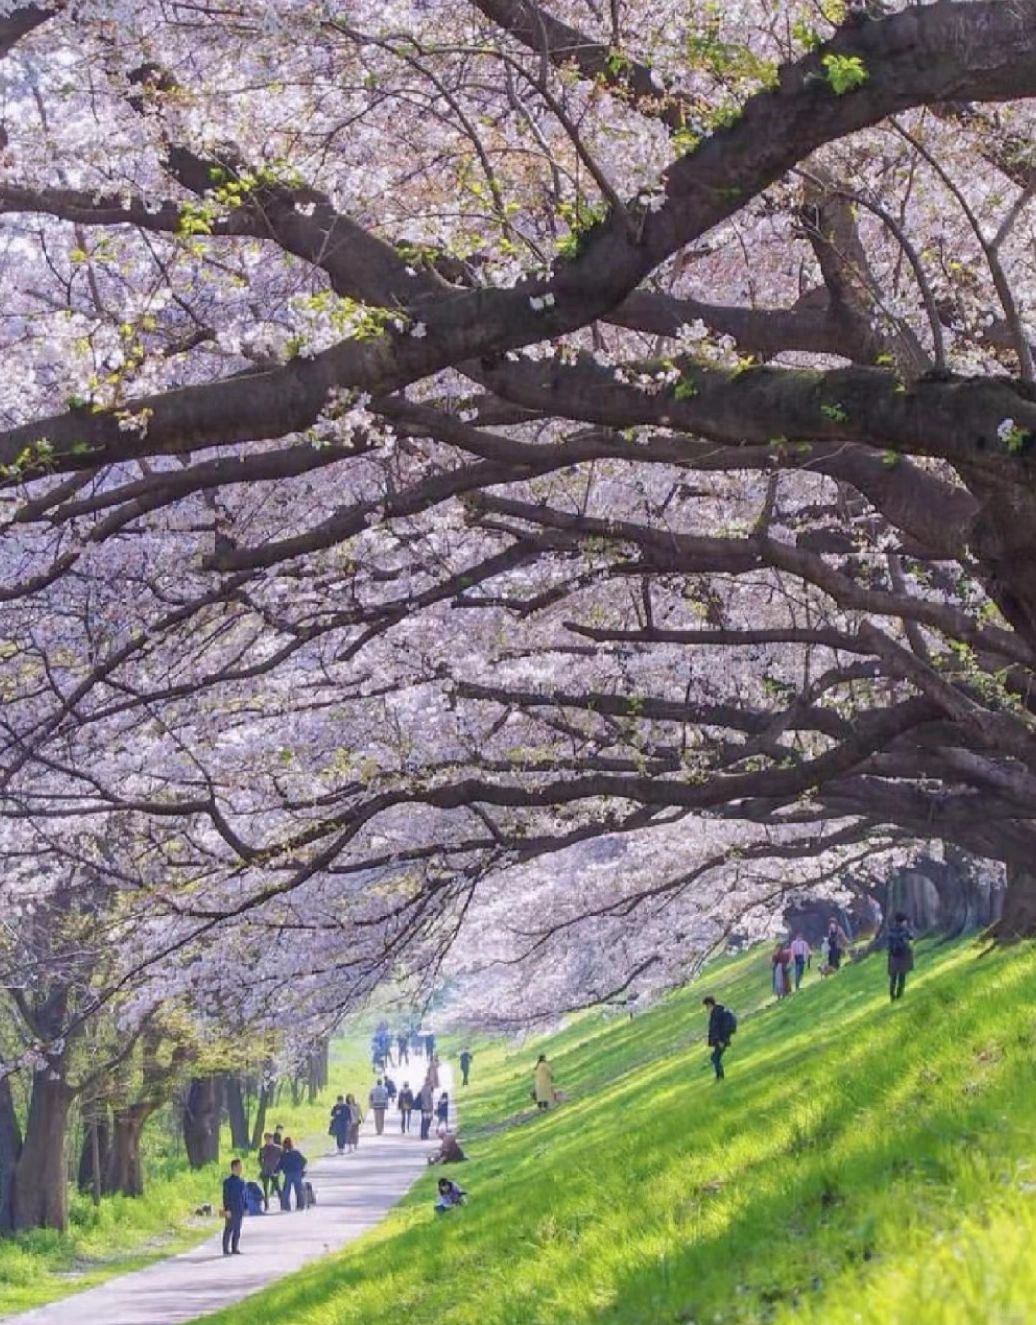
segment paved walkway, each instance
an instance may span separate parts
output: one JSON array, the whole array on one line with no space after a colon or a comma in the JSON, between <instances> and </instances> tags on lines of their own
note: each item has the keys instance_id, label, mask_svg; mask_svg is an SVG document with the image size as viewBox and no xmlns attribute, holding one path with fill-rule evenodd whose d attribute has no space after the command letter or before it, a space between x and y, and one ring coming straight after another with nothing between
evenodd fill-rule
<instances>
[{"instance_id":1,"label":"paved walkway","mask_svg":"<svg viewBox=\"0 0 1036 1325\"><path fill-rule=\"evenodd\" d=\"M398 1114L390 1108L383 1137L374 1135L372 1115L365 1122L358 1151L345 1157L308 1150L308 1175L316 1191L317 1207L307 1212L275 1213L245 1220L239 1257L223 1258L218 1233L196 1248L30 1312L4 1319L12 1325L67 1325L71 1320L87 1325L175 1325L218 1310L253 1294L308 1262L345 1245L378 1223L426 1168L426 1159L435 1142L420 1142L416 1115L414 1132L406 1138L399 1134ZM449 1067L441 1065L442 1088L453 1094Z\"/></svg>"}]
</instances>

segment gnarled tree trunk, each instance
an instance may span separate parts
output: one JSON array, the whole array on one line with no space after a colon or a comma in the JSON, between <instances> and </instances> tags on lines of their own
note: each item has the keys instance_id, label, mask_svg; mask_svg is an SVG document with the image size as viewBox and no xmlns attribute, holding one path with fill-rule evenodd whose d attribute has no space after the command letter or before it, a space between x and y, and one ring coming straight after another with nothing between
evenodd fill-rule
<instances>
[{"instance_id":1,"label":"gnarled tree trunk","mask_svg":"<svg viewBox=\"0 0 1036 1325\"><path fill-rule=\"evenodd\" d=\"M1000 942L1009 942L1036 937L1036 868L1009 863L1007 867L1008 884L1004 897L1002 914L990 930L990 935Z\"/></svg>"},{"instance_id":2,"label":"gnarled tree trunk","mask_svg":"<svg viewBox=\"0 0 1036 1325\"><path fill-rule=\"evenodd\" d=\"M13 1226L13 1213L12 1202L15 1171L22 1147L22 1136L13 1100L9 1076L2 1076L0 1080L0 1235L11 1233Z\"/></svg>"},{"instance_id":3,"label":"gnarled tree trunk","mask_svg":"<svg viewBox=\"0 0 1036 1325\"><path fill-rule=\"evenodd\" d=\"M190 1165L194 1168L199 1168L219 1160L219 1127L223 1101L223 1077L220 1073L203 1077L193 1078L189 1084L183 1110L183 1136Z\"/></svg>"},{"instance_id":4,"label":"gnarled tree trunk","mask_svg":"<svg viewBox=\"0 0 1036 1325\"><path fill-rule=\"evenodd\" d=\"M111 1140L105 1169L104 1190L106 1194L120 1193L128 1196L139 1197L144 1193L144 1176L140 1153L140 1141L144 1126L156 1106L152 1104L136 1104L124 1109L116 1109L113 1113Z\"/></svg>"},{"instance_id":5,"label":"gnarled tree trunk","mask_svg":"<svg viewBox=\"0 0 1036 1325\"><path fill-rule=\"evenodd\" d=\"M273 1097L274 1092L273 1087L263 1080L259 1084L256 1113L251 1135L251 1150L258 1150L262 1145L263 1135L267 1128L267 1121L268 1109Z\"/></svg>"},{"instance_id":6,"label":"gnarled tree trunk","mask_svg":"<svg viewBox=\"0 0 1036 1325\"><path fill-rule=\"evenodd\" d=\"M77 1184L80 1192L92 1192L98 1197L101 1193L107 1166L110 1141L110 1129L107 1119L98 1112L85 1119L85 1129L77 1175Z\"/></svg>"},{"instance_id":7,"label":"gnarled tree trunk","mask_svg":"<svg viewBox=\"0 0 1036 1325\"><path fill-rule=\"evenodd\" d=\"M249 1132L247 1110L245 1102L245 1094L240 1077L234 1074L227 1074L225 1081L225 1094L227 1111L231 1132L232 1147L237 1150L246 1150L250 1148L251 1137Z\"/></svg>"},{"instance_id":8,"label":"gnarled tree trunk","mask_svg":"<svg viewBox=\"0 0 1036 1325\"><path fill-rule=\"evenodd\" d=\"M72 1095L62 1073L53 1065L34 1072L24 1140L14 1173L13 1208L13 1226L16 1231L38 1228L65 1229L67 1225L67 1191L65 1149L69 1107Z\"/></svg>"}]
</instances>

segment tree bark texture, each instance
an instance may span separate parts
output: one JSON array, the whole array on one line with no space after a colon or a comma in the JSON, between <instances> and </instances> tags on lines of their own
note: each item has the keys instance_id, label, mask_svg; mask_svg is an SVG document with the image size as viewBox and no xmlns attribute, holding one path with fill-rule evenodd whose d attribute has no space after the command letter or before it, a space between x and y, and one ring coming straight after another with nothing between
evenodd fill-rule
<instances>
[{"instance_id":1,"label":"tree bark texture","mask_svg":"<svg viewBox=\"0 0 1036 1325\"><path fill-rule=\"evenodd\" d=\"M203 1077L192 1078L189 1084L183 1110L183 1135L189 1162L192 1168L199 1168L219 1160L219 1127L224 1095L223 1074L213 1074Z\"/></svg>"}]
</instances>

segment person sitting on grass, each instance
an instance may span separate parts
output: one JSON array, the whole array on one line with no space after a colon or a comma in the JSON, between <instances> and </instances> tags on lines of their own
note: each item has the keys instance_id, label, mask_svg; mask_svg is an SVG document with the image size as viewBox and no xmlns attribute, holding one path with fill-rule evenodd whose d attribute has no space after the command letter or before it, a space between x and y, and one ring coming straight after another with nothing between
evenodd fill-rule
<instances>
[{"instance_id":1,"label":"person sitting on grass","mask_svg":"<svg viewBox=\"0 0 1036 1325\"><path fill-rule=\"evenodd\" d=\"M440 1178L438 1182L438 1200L435 1207L437 1213L442 1214L454 1207L462 1205L466 1196L466 1191L450 1180L445 1178Z\"/></svg>"},{"instance_id":2,"label":"person sitting on grass","mask_svg":"<svg viewBox=\"0 0 1036 1325\"><path fill-rule=\"evenodd\" d=\"M454 1133L447 1130L440 1134L440 1148L428 1157L428 1164L464 1162L467 1158L459 1144Z\"/></svg>"}]
</instances>

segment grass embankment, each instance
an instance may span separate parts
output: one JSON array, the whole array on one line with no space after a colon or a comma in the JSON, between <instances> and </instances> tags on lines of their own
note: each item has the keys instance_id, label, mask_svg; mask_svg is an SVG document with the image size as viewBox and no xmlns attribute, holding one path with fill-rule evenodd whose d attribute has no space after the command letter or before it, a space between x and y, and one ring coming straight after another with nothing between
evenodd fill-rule
<instances>
[{"instance_id":1,"label":"grass embankment","mask_svg":"<svg viewBox=\"0 0 1036 1325\"><path fill-rule=\"evenodd\" d=\"M156 1118L144 1138L146 1189L143 1198L104 1197L96 1207L89 1196L73 1190L70 1196L69 1227L65 1234L41 1229L0 1241L0 1315L6 1315L61 1298L199 1243L219 1227L218 1217L197 1218L193 1212L206 1202L218 1211L222 1180L232 1152L227 1128L221 1137L224 1163L191 1171L181 1145L162 1135ZM324 1146L331 1101L339 1091L363 1091L364 1100L371 1080L367 1033L359 1032L332 1045L329 1086L317 1103L292 1104L289 1092L269 1112L269 1128L282 1121L299 1144ZM255 1159L246 1159L246 1177L254 1176Z\"/></svg>"},{"instance_id":2,"label":"grass embankment","mask_svg":"<svg viewBox=\"0 0 1036 1325\"><path fill-rule=\"evenodd\" d=\"M260 1317L293 1325L433 1325L554 1325L773 1322L783 1325L1021 1324L1036 1319L1036 1010L1036 952L1030 947L978 957L973 942L923 950L905 1000L889 1006L881 957L852 966L779 1005L765 1006L769 968L764 954L739 958L634 1022L582 1018L561 1034L510 1053L484 1048L475 1059L474 1085L463 1095L464 1142L473 1160L453 1173L472 1193L468 1206L439 1219L432 1211L434 1169L383 1224L345 1251L321 1261L209 1321L241 1325ZM702 1042L702 995L711 989L743 1015L724 1084L714 1085ZM549 1053L568 1102L544 1117L530 1113L530 1069L540 1049Z\"/></svg>"}]
</instances>

